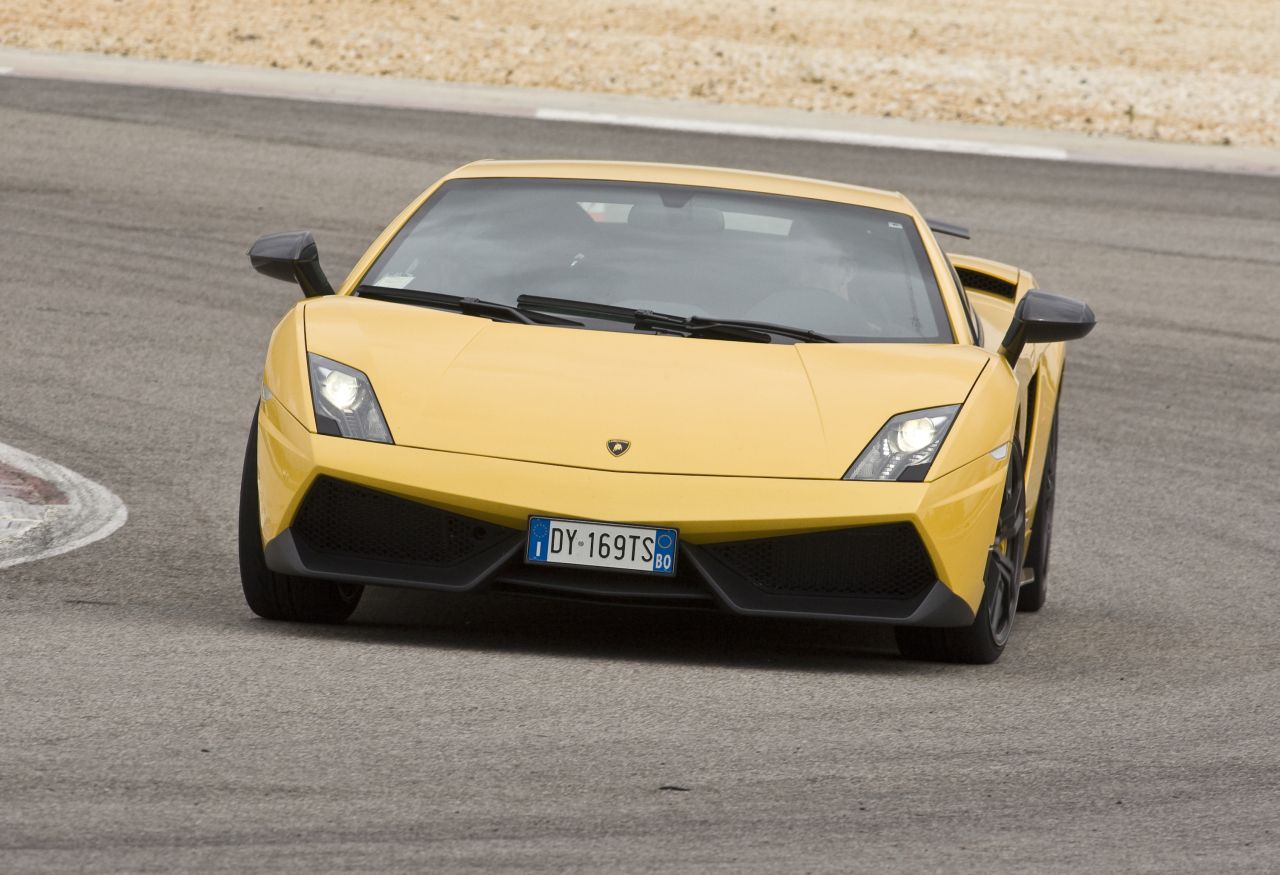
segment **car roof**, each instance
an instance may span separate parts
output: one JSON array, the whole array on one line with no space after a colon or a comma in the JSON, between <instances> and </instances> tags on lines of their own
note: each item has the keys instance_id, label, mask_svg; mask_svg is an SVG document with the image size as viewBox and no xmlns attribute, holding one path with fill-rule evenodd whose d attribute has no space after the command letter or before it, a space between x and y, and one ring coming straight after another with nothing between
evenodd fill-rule
<instances>
[{"instance_id":1,"label":"car roof","mask_svg":"<svg viewBox=\"0 0 1280 875\"><path fill-rule=\"evenodd\" d=\"M809 178L754 171L690 165L618 161L556 160L513 161L509 160L480 160L464 166L449 174L445 179L474 178L532 178L600 180L699 186L816 199L876 208L918 215L909 201L901 193Z\"/></svg>"}]
</instances>

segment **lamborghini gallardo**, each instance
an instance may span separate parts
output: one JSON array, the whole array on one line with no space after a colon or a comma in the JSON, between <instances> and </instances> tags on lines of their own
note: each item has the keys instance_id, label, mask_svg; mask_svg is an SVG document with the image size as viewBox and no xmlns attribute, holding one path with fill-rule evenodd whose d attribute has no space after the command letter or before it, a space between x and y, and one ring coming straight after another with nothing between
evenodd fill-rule
<instances>
[{"instance_id":1,"label":"lamborghini gallardo","mask_svg":"<svg viewBox=\"0 0 1280 875\"><path fill-rule=\"evenodd\" d=\"M1039 290L1025 269L944 251L937 236L968 236L964 228L925 218L899 193L798 177L692 166L590 161L481 161L459 168L426 190L384 230L336 290L320 267L314 236L301 231L262 236L248 253L256 271L298 284L304 295L272 333L243 469L239 526L239 566L248 607L268 619L333 623L350 617L366 586L413 587L461 594L494 591L635 605L701 608L749 615L892 625L902 654L912 658L990 664L1005 650L1017 611L1037 611L1046 601L1066 341L1087 335L1095 320L1088 305Z\"/></svg>"}]
</instances>

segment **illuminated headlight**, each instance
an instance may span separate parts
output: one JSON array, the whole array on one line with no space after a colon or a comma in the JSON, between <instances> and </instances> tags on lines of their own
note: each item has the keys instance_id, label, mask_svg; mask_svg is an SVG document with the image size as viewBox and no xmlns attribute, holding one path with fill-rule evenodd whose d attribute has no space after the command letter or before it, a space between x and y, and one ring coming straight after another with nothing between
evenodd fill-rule
<instances>
[{"instance_id":1,"label":"illuminated headlight","mask_svg":"<svg viewBox=\"0 0 1280 875\"><path fill-rule=\"evenodd\" d=\"M960 404L903 413L890 419L843 476L847 480L878 481L923 481L960 408Z\"/></svg>"},{"instance_id":2,"label":"illuminated headlight","mask_svg":"<svg viewBox=\"0 0 1280 875\"><path fill-rule=\"evenodd\" d=\"M322 434L386 443L393 443L389 430L370 382L364 372L309 352L308 361L314 409L318 431Z\"/></svg>"}]
</instances>

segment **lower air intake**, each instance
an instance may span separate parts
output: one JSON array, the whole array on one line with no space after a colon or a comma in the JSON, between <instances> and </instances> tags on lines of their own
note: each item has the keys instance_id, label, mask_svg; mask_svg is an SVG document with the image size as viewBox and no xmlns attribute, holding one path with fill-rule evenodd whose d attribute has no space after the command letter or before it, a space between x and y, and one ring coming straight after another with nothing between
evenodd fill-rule
<instances>
[{"instance_id":1,"label":"lower air intake","mask_svg":"<svg viewBox=\"0 0 1280 875\"><path fill-rule=\"evenodd\" d=\"M918 596L934 584L937 579L931 560L914 526L907 522L815 533L714 544L703 548L726 567L764 592L783 595L839 596L881 599L910 599Z\"/></svg>"},{"instance_id":2,"label":"lower air intake","mask_svg":"<svg viewBox=\"0 0 1280 875\"><path fill-rule=\"evenodd\" d=\"M502 537L513 535L512 530L455 514L418 502L326 477L318 477L305 497L291 528L294 536L316 551L346 556L439 567L456 565L495 545Z\"/></svg>"}]
</instances>

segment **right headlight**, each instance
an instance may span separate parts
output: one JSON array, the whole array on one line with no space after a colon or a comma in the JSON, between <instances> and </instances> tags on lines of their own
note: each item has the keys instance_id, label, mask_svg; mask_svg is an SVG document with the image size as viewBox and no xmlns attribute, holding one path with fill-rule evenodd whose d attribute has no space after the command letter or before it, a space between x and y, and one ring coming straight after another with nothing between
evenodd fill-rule
<instances>
[{"instance_id":1,"label":"right headlight","mask_svg":"<svg viewBox=\"0 0 1280 875\"><path fill-rule=\"evenodd\" d=\"M313 353L307 353L315 417L318 433L376 442L393 443L389 430L370 382L363 372Z\"/></svg>"},{"instance_id":2,"label":"right headlight","mask_svg":"<svg viewBox=\"0 0 1280 875\"><path fill-rule=\"evenodd\" d=\"M920 481L924 479L958 412L961 404L900 413L889 420L846 472L843 479L866 481Z\"/></svg>"}]
</instances>

